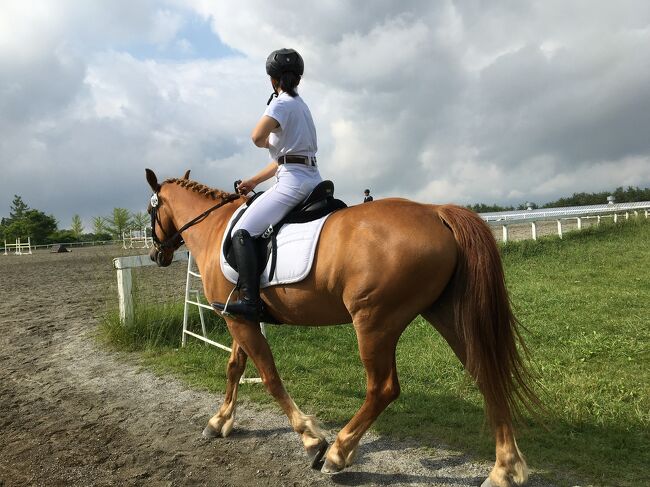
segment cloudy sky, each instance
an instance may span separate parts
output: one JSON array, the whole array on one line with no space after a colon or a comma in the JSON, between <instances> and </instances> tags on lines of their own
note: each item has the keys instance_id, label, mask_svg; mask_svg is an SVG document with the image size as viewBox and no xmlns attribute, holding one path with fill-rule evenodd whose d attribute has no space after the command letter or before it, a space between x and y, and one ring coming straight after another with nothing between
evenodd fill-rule
<instances>
[{"instance_id":1,"label":"cloudy sky","mask_svg":"<svg viewBox=\"0 0 650 487\"><path fill-rule=\"evenodd\" d=\"M143 212L149 196L143 168L153 168L160 177L178 177L189 167L195 180L228 190L235 179L251 176L267 162L268 154L252 145L249 133L264 109L271 89L264 70L264 59L273 48L294 47L304 56L306 68L300 92L311 108L319 135L319 159L322 176L335 182L339 197L357 204L367 186L376 197L402 196L425 202L518 204L530 200L541 204L574 192L611 190L619 186L650 186L650 4L647 0L431 1L253 0L242 2L211 0L1 0L0 13L0 216L7 216L14 193L22 196L28 205L54 215L65 229L75 213L89 225L91 217L108 215L115 206Z\"/></svg>"}]
</instances>

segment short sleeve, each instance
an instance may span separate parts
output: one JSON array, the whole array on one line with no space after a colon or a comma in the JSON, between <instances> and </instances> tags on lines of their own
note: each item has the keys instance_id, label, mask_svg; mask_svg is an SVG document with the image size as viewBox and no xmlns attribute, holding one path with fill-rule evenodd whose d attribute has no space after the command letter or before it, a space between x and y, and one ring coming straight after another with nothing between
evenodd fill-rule
<instances>
[{"instance_id":1,"label":"short sleeve","mask_svg":"<svg viewBox=\"0 0 650 487\"><path fill-rule=\"evenodd\" d=\"M264 114L271 117L277 121L282 129L285 127L287 120L289 112L289 108L285 101L279 98L275 98L267 107Z\"/></svg>"}]
</instances>

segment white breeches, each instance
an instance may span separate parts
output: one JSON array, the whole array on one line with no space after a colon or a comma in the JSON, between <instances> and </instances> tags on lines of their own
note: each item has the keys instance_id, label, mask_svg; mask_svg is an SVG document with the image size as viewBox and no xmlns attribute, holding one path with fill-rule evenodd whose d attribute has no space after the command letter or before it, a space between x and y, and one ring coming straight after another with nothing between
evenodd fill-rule
<instances>
[{"instance_id":1,"label":"white breeches","mask_svg":"<svg viewBox=\"0 0 650 487\"><path fill-rule=\"evenodd\" d=\"M240 229L247 230L252 237L258 237L268 229L269 225L275 225L295 207L304 201L317 184L323 181L317 168L293 164L280 165L276 174L277 182L256 199L233 228L232 233Z\"/></svg>"}]
</instances>

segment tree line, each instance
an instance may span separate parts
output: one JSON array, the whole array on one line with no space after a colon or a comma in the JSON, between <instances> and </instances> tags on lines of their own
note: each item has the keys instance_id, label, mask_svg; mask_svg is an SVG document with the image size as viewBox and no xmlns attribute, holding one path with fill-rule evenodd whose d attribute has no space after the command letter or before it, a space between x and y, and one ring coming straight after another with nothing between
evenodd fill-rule
<instances>
[{"instance_id":1,"label":"tree line","mask_svg":"<svg viewBox=\"0 0 650 487\"><path fill-rule=\"evenodd\" d=\"M523 203L517 206L511 206L487 205L482 203L466 206L470 209L478 213L497 212L503 211L526 210L529 206L533 209L544 208L554 208L606 204L608 196L613 196L616 203L622 203L644 201L650 201L650 188L646 188L642 189L638 187L628 186L627 188L619 187L612 192L603 191L592 193L584 193L586 192L574 193L571 197L566 197L540 205L533 202L529 202Z\"/></svg>"},{"instance_id":2,"label":"tree line","mask_svg":"<svg viewBox=\"0 0 650 487\"><path fill-rule=\"evenodd\" d=\"M69 228L61 230L55 217L36 209L31 209L19 195L15 195L10 208L9 218L0 218L0 238L12 243L17 238L31 237L32 244L69 243L83 241L99 241L115 239L121 239L122 233L132 230L141 230L149 225L149 216L143 212L133 213L123 208L114 208L111 215L92 217L92 231L86 233L80 215L74 215ZM489 205L482 203L466 206L470 209L478 213L519 210L543 208L578 206L605 204L609 195L614 196L617 203L643 201L650 201L650 188L629 187L618 187L612 192L603 191L592 193L583 192L540 205L533 202L522 203L516 207L510 206Z\"/></svg>"},{"instance_id":3,"label":"tree line","mask_svg":"<svg viewBox=\"0 0 650 487\"><path fill-rule=\"evenodd\" d=\"M39 210L30 208L19 195L14 195L8 218L0 218L0 239L12 242L19 238L24 239L29 236L33 245L56 243L69 243L83 241L102 241L122 238L122 232L127 232L131 230L141 230L149 225L149 217L145 212L133 213L123 208L114 208L111 215L92 217L92 231L86 232L80 215L73 215L70 228L60 229L59 223L53 215L48 215Z\"/></svg>"}]
</instances>

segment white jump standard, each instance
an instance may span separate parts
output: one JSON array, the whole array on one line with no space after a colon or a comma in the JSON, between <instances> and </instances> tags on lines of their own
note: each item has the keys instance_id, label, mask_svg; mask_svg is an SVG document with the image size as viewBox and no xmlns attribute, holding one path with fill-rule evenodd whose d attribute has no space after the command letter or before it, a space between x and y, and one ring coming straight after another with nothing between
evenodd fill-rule
<instances>
[{"instance_id":1,"label":"white jump standard","mask_svg":"<svg viewBox=\"0 0 650 487\"><path fill-rule=\"evenodd\" d=\"M22 242L20 238L17 238L15 244L8 244L6 240L4 240L4 255L9 255L9 252L13 250L14 255L28 255L32 254L31 237L28 237L26 243Z\"/></svg>"}]
</instances>

